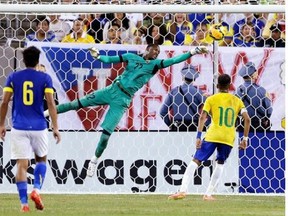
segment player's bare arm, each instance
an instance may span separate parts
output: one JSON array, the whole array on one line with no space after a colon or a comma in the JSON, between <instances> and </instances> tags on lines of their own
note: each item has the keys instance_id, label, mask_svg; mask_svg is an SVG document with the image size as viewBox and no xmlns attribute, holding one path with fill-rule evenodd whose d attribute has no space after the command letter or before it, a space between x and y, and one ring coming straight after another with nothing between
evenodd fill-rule
<instances>
[{"instance_id":1,"label":"player's bare arm","mask_svg":"<svg viewBox=\"0 0 288 216\"><path fill-rule=\"evenodd\" d=\"M3 141L5 140L6 130L5 125L5 121L8 109L8 105L12 96L13 93L9 91L5 91L5 89L4 88L4 92L0 109L0 136Z\"/></svg>"},{"instance_id":2,"label":"player's bare arm","mask_svg":"<svg viewBox=\"0 0 288 216\"><path fill-rule=\"evenodd\" d=\"M59 132L58 129L57 116L57 112L55 102L52 93L45 93L45 97L47 101L47 104L48 108L52 123L53 135L56 140L56 144L57 144L61 141L61 137Z\"/></svg>"},{"instance_id":3,"label":"player's bare arm","mask_svg":"<svg viewBox=\"0 0 288 216\"><path fill-rule=\"evenodd\" d=\"M243 150L247 148L247 144L249 131L250 127L250 122L251 122L250 118L246 109L245 108L242 112L242 116L244 120L244 130L243 137L240 143L239 148L239 149L243 149Z\"/></svg>"},{"instance_id":4,"label":"player's bare arm","mask_svg":"<svg viewBox=\"0 0 288 216\"><path fill-rule=\"evenodd\" d=\"M202 111L202 112L199 118L198 125L197 133L196 142L196 149L200 149L201 148L202 140L201 142L201 137L205 122L206 122L207 118L208 115L206 111Z\"/></svg>"}]
</instances>

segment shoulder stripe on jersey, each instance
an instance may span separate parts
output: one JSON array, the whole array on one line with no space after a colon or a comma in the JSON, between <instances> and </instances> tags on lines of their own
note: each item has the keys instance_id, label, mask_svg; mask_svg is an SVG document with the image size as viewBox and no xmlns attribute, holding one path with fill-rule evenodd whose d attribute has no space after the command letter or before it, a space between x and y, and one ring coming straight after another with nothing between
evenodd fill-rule
<instances>
[{"instance_id":1,"label":"shoulder stripe on jersey","mask_svg":"<svg viewBox=\"0 0 288 216\"><path fill-rule=\"evenodd\" d=\"M156 74L157 73L159 69L158 65L154 65L156 66L153 68L152 74Z\"/></svg>"},{"instance_id":2,"label":"shoulder stripe on jersey","mask_svg":"<svg viewBox=\"0 0 288 216\"><path fill-rule=\"evenodd\" d=\"M164 68L164 63L163 65L164 60L161 60L160 64L161 68Z\"/></svg>"},{"instance_id":3,"label":"shoulder stripe on jersey","mask_svg":"<svg viewBox=\"0 0 288 216\"><path fill-rule=\"evenodd\" d=\"M119 55L120 61L121 62L123 62L124 61L122 55Z\"/></svg>"},{"instance_id":4,"label":"shoulder stripe on jersey","mask_svg":"<svg viewBox=\"0 0 288 216\"><path fill-rule=\"evenodd\" d=\"M52 93L53 95L54 91L53 88L45 88L44 92L47 93Z\"/></svg>"},{"instance_id":5,"label":"shoulder stripe on jersey","mask_svg":"<svg viewBox=\"0 0 288 216\"><path fill-rule=\"evenodd\" d=\"M13 88L9 87L4 87L3 91L6 92L13 92Z\"/></svg>"}]
</instances>

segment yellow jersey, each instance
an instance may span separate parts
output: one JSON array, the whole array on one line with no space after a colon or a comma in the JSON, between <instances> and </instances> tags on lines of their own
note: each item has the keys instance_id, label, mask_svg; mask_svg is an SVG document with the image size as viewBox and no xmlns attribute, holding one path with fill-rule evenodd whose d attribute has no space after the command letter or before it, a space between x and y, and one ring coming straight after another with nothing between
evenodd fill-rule
<instances>
[{"instance_id":1,"label":"yellow jersey","mask_svg":"<svg viewBox=\"0 0 288 216\"><path fill-rule=\"evenodd\" d=\"M76 39L74 35L74 33L71 33L67 35L63 38L61 42L76 43L95 43L95 42L94 38L90 35L89 35L85 32L84 31L81 37Z\"/></svg>"},{"instance_id":2,"label":"yellow jersey","mask_svg":"<svg viewBox=\"0 0 288 216\"><path fill-rule=\"evenodd\" d=\"M205 141L225 144L229 145L233 147L236 132L235 125L236 119L241 110L246 107L245 106L241 99L229 93L218 93L209 97L208 97L204 104L203 111L206 111L211 117L211 124L207 131L205 137Z\"/></svg>"}]
</instances>

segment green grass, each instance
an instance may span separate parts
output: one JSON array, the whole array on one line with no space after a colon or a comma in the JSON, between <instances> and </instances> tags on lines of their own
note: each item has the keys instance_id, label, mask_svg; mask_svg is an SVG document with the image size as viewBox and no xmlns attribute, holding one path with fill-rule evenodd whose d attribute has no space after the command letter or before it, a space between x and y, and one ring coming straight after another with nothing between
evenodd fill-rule
<instances>
[{"instance_id":1,"label":"green grass","mask_svg":"<svg viewBox=\"0 0 288 216\"><path fill-rule=\"evenodd\" d=\"M285 196L216 196L217 200L213 202L202 201L202 196L198 195L189 195L183 200L167 200L167 195L141 195L137 194L129 195L59 195L43 194L42 197L45 205L45 209L41 215L53 215L57 216L68 215L78 215L76 216L89 215L94 216L98 215L121 216L126 215L133 216L131 215L176 216L183 216L187 215L196 216L251 216L285 216ZM6 216L23 215L19 212L20 206L17 194L0 194L0 215ZM29 199L31 212L26 215L40 215L35 209L33 204Z\"/></svg>"}]
</instances>

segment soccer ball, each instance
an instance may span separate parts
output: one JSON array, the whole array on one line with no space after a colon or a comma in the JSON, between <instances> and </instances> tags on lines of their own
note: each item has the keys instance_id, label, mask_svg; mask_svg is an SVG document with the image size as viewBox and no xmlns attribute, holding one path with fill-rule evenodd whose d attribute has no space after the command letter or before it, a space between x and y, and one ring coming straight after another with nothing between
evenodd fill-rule
<instances>
[{"instance_id":1,"label":"soccer ball","mask_svg":"<svg viewBox=\"0 0 288 216\"><path fill-rule=\"evenodd\" d=\"M224 37L226 31L225 27L220 24L214 24L210 27L209 32L209 34L213 39L219 41L217 40L222 40Z\"/></svg>"}]
</instances>

